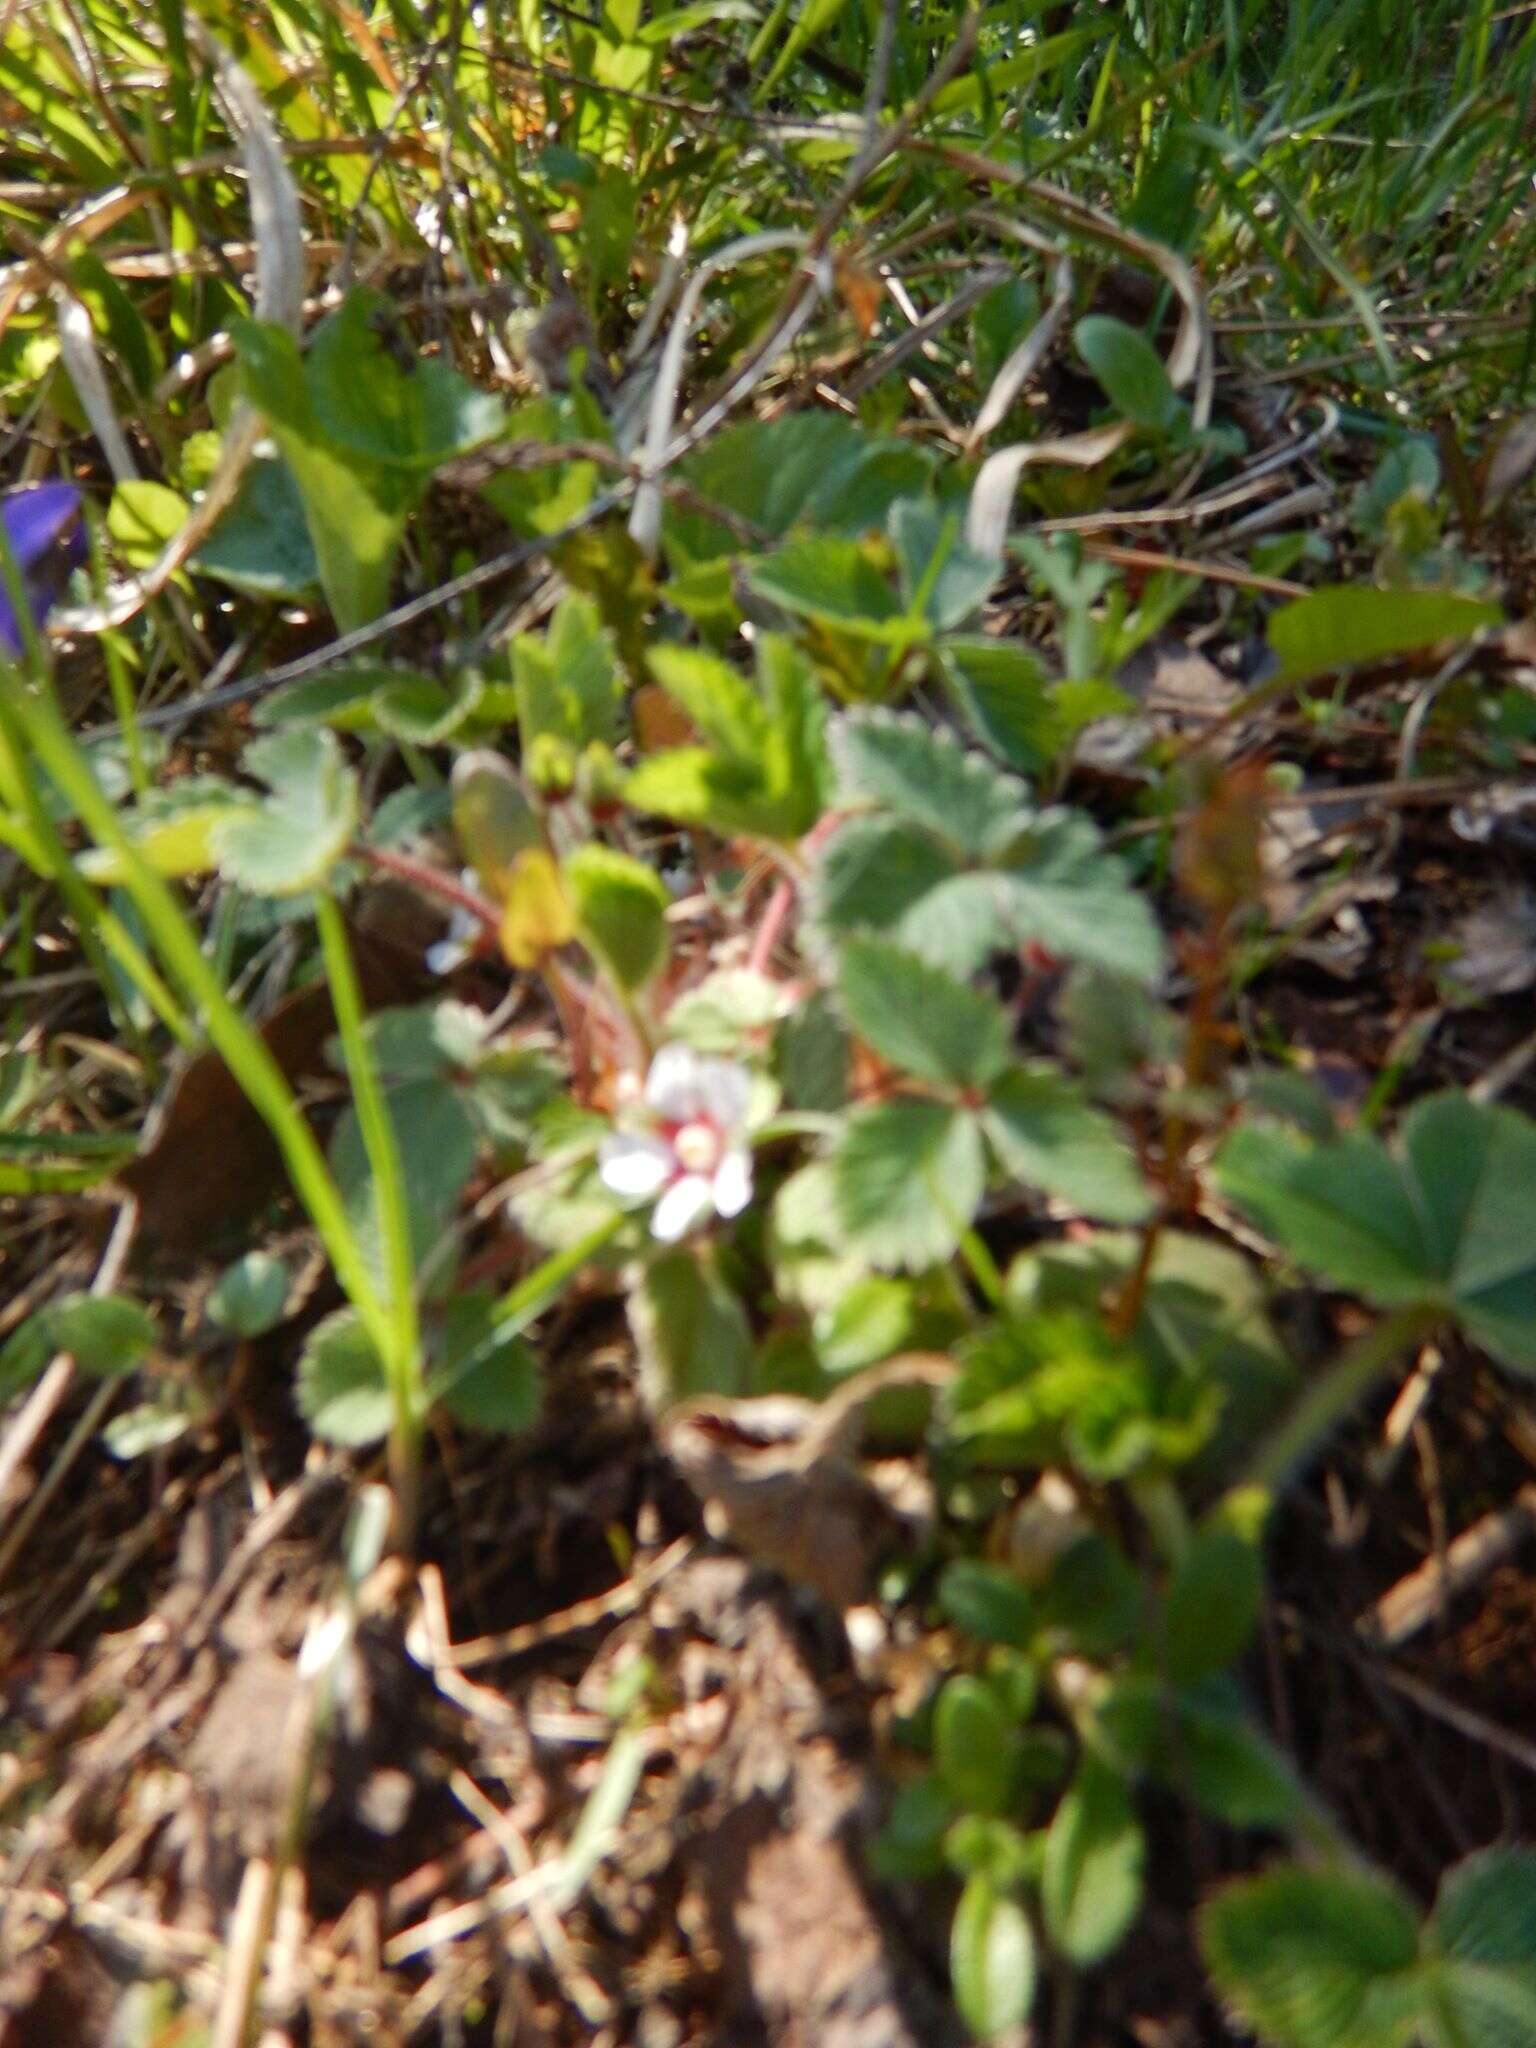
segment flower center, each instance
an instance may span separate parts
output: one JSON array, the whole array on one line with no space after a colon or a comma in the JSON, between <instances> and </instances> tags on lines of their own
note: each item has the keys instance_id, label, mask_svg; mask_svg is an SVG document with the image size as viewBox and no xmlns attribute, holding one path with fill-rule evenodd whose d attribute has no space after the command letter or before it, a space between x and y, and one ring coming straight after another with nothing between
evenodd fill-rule
<instances>
[{"instance_id":1,"label":"flower center","mask_svg":"<svg viewBox=\"0 0 1536 2048\"><path fill-rule=\"evenodd\" d=\"M709 1122L696 1119L679 1127L672 1140L674 1154L680 1165L689 1173L702 1174L712 1173L719 1164L722 1149L719 1132Z\"/></svg>"}]
</instances>

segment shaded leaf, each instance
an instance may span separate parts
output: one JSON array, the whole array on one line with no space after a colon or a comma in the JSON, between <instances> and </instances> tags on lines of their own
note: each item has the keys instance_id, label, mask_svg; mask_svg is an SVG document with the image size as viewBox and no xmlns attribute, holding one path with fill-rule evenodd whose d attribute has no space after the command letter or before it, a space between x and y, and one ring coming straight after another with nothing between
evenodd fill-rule
<instances>
[{"instance_id":1,"label":"shaded leaf","mask_svg":"<svg viewBox=\"0 0 1536 2048\"><path fill-rule=\"evenodd\" d=\"M282 1260L265 1252L251 1251L225 1268L209 1294L206 1307L210 1320L240 1338L255 1338L275 1326L282 1318L290 1282L289 1270Z\"/></svg>"},{"instance_id":2,"label":"shaded leaf","mask_svg":"<svg viewBox=\"0 0 1536 2048\"><path fill-rule=\"evenodd\" d=\"M0 1398L6 1398L38 1378L57 1354L69 1354L80 1371L92 1377L111 1378L130 1373L156 1342L156 1325L146 1307L124 1295L75 1293L59 1297L28 1317L0 1347Z\"/></svg>"},{"instance_id":3,"label":"shaded leaf","mask_svg":"<svg viewBox=\"0 0 1536 2048\"><path fill-rule=\"evenodd\" d=\"M1294 683L1411 653L1502 623L1499 606L1450 591L1344 585L1315 590L1276 611L1269 620L1268 642L1280 661L1282 680Z\"/></svg>"},{"instance_id":4,"label":"shaded leaf","mask_svg":"<svg viewBox=\"0 0 1536 2048\"><path fill-rule=\"evenodd\" d=\"M1419 1945L1414 1915L1396 1889L1383 1878L1351 1869L1280 1864L1258 1877L1227 1886L1202 1909L1198 1922L1201 1949L1215 1985L1241 2019L1274 2048L1407 2048L1415 2033L1418 1990L1412 1975Z\"/></svg>"},{"instance_id":5,"label":"shaded leaf","mask_svg":"<svg viewBox=\"0 0 1536 2048\"><path fill-rule=\"evenodd\" d=\"M1447 1091L1417 1103L1404 1119L1391 1150L1373 1136L1355 1135L1315 1146L1273 1127L1247 1126L1233 1133L1219 1154L1218 1177L1224 1191L1305 1267L1386 1307L1426 1306L1454 1315L1468 1336L1513 1370L1536 1373L1536 1243L1529 1226L1529 1194L1536 1181L1536 1126L1519 1112Z\"/></svg>"}]
</instances>

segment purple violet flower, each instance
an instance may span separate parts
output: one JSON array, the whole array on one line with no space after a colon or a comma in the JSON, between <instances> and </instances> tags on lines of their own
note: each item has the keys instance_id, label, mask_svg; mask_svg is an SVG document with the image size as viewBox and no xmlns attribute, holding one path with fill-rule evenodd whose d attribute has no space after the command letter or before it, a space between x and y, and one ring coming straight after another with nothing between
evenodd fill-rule
<instances>
[{"instance_id":1,"label":"purple violet flower","mask_svg":"<svg viewBox=\"0 0 1536 2048\"><path fill-rule=\"evenodd\" d=\"M71 483L52 481L0 494L0 524L22 580L34 624L40 629L47 613L62 590L70 572L87 559L86 535L80 518L81 494ZM23 650L23 633L4 585L0 580L0 650L18 657Z\"/></svg>"}]
</instances>

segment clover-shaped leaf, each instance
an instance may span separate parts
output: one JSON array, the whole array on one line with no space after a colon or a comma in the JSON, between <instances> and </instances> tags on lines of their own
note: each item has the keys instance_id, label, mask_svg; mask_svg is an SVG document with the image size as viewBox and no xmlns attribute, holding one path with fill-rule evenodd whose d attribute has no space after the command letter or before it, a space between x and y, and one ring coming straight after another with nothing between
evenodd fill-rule
<instances>
[{"instance_id":1,"label":"clover-shaped leaf","mask_svg":"<svg viewBox=\"0 0 1536 2048\"><path fill-rule=\"evenodd\" d=\"M1382 1307L1440 1309L1499 1361L1517 1372L1536 1373L1536 1233L1532 1227L1532 1192L1536 1187L1536 1124L1511 1108L1474 1102L1448 1091L1420 1102L1407 1114L1391 1147L1363 1133L1316 1145L1275 1127L1243 1126L1228 1139L1218 1159L1218 1180L1227 1197L1267 1230L1298 1263L1340 1287L1353 1289Z\"/></svg>"},{"instance_id":2,"label":"clover-shaped leaf","mask_svg":"<svg viewBox=\"0 0 1536 2048\"><path fill-rule=\"evenodd\" d=\"M249 744L243 762L250 772L268 785L269 795L256 806L234 811L211 824L211 845L221 871L229 879L259 895L290 896L316 888L349 845L358 820L358 784L333 735L322 729L279 732Z\"/></svg>"}]
</instances>

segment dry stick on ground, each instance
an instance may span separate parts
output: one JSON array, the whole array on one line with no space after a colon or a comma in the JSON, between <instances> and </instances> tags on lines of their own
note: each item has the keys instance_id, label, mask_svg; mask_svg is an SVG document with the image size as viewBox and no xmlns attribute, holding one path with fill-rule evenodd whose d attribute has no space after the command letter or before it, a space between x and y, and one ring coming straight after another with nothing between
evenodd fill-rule
<instances>
[{"instance_id":1,"label":"dry stick on ground","mask_svg":"<svg viewBox=\"0 0 1536 2048\"><path fill-rule=\"evenodd\" d=\"M60 1354L51 1363L12 1420L0 1449L0 1501L4 1498L18 1470L31 1453L74 1383L75 1361L68 1354ZM116 1378L105 1379L47 1474L35 1488L0 1542L0 1582L50 1501L120 1385ZM89 1292L97 1298L113 1293L128 1256L137 1227L139 1207L131 1196L123 1201Z\"/></svg>"},{"instance_id":2,"label":"dry stick on ground","mask_svg":"<svg viewBox=\"0 0 1536 2048\"><path fill-rule=\"evenodd\" d=\"M1469 1589L1511 1556L1536 1529L1536 1482L1523 1486L1508 1507L1483 1516L1447 1545L1443 1558L1435 1556L1397 1582L1355 1623L1361 1637L1385 1649L1398 1649L1436 1618L1447 1602Z\"/></svg>"}]
</instances>

